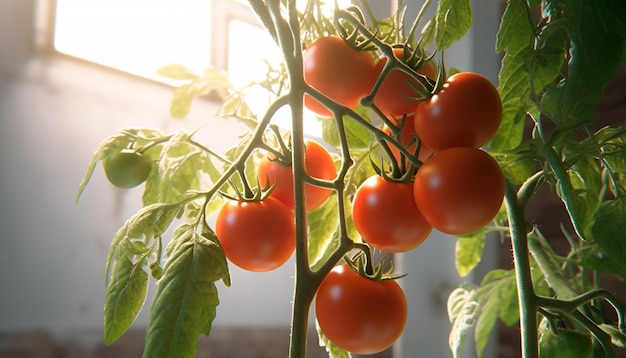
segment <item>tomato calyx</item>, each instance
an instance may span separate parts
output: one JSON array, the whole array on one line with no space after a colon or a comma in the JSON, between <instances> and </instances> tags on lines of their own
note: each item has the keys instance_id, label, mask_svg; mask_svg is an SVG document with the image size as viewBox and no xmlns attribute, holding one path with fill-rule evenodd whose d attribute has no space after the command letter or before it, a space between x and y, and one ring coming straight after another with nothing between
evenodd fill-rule
<instances>
[{"instance_id":1,"label":"tomato calyx","mask_svg":"<svg viewBox=\"0 0 626 358\"><path fill-rule=\"evenodd\" d=\"M257 180L257 186L253 189L245 178L242 172L241 175L242 190L237 186L231 178L229 181L229 183L234 190L234 195L228 193L221 190L217 192L224 198L234 201L245 202L255 202L262 201L270 195L274 188L275 184L271 185L261 186L260 181Z\"/></svg>"},{"instance_id":2,"label":"tomato calyx","mask_svg":"<svg viewBox=\"0 0 626 358\"><path fill-rule=\"evenodd\" d=\"M407 141L405 140L403 130L407 117L404 115L402 120L398 126L392 124L386 125L384 131L387 135L378 141L389 159L390 167L387 171L382 169L385 165L385 161L381 155L380 162L380 166L370 157L370 161L374 171L380 176L389 181L408 183L412 180L415 173L423 163L420 157L422 147L422 143L417 136L414 136ZM407 155L400 150L403 147L411 150L411 154Z\"/></svg>"},{"instance_id":3,"label":"tomato calyx","mask_svg":"<svg viewBox=\"0 0 626 358\"><path fill-rule=\"evenodd\" d=\"M344 259L348 267L361 276L375 281L392 280L402 278L408 274L394 274L392 265L385 271L385 256L380 260L376 266L373 265L370 248L368 244L358 244L356 245L361 250L352 257L345 256Z\"/></svg>"}]
</instances>

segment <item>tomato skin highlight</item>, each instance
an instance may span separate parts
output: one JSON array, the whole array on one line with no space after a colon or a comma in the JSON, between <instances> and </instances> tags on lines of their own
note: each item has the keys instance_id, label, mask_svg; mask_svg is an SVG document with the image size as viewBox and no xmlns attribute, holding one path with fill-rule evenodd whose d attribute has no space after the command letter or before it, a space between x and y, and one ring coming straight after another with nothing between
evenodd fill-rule
<instances>
[{"instance_id":1,"label":"tomato skin highlight","mask_svg":"<svg viewBox=\"0 0 626 358\"><path fill-rule=\"evenodd\" d=\"M320 327L326 336L336 345L347 351L357 354L373 354L384 350L391 346L401 335L405 327L408 310L406 298L399 284L394 280L388 280L376 281L359 275L347 265L334 267L318 288L315 299L315 309L316 317Z\"/></svg>"},{"instance_id":2,"label":"tomato skin highlight","mask_svg":"<svg viewBox=\"0 0 626 358\"><path fill-rule=\"evenodd\" d=\"M137 152L126 150L112 153L102 161L103 168L106 176L110 183L119 188L126 189L135 187L144 182L148 177L150 173L152 164L148 158Z\"/></svg>"},{"instance_id":3,"label":"tomato skin highlight","mask_svg":"<svg viewBox=\"0 0 626 358\"><path fill-rule=\"evenodd\" d=\"M374 60L368 52L360 51L353 48L338 36L326 36L317 39L306 48L303 56L304 68L304 78L306 83L334 101L351 109L356 108L360 103L361 97L366 96L371 88L372 74L374 66ZM304 106L321 117L331 117L332 113L323 105L308 95L304 97Z\"/></svg>"},{"instance_id":4,"label":"tomato skin highlight","mask_svg":"<svg viewBox=\"0 0 626 358\"><path fill-rule=\"evenodd\" d=\"M290 258L295 249L295 222L291 211L283 204L275 199L269 197L259 201L228 201L219 212L216 221L215 231L222 245L226 256L233 264L248 271L259 272L269 271L278 268Z\"/></svg>"},{"instance_id":5,"label":"tomato skin highlight","mask_svg":"<svg viewBox=\"0 0 626 358\"><path fill-rule=\"evenodd\" d=\"M503 202L505 181L504 176L497 162L487 153L479 149L468 147L456 147L439 152L425 162L419 169L414 180L414 198L418 208L429 223L436 229L442 232L454 235L466 234L477 230L488 224L498 212Z\"/></svg>"},{"instance_id":6,"label":"tomato skin highlight","mask_svg":"<svg viewBox=\"0 0 626 358\"><path fill-rule=\"evenodd\" d=\"M502 103L497 89L488 79L476 73L462 72L449 77L439 91L429 99L418 103L414 114L415 120L415 130L421 140L428 146L437 152L454 147L472 147L479 148L486 144L495 134L500 126L502 115Z\"/></svg>"},{"instance_id":7,"label":"tomato skin highlight","mask_svg":"<svg viewBox=\"0 0 626 358\"><path fill-rule=\"evenodd\" d=\"M257 171L259 182L262 187L275 185L270 196L280 201L284 204L291 210L295 209L292 166L285 166L275 161L269 156L265 156L260 162L258 166ZM315 141L309 140L305 142L305 170L309 176L319 179L332 180L336 178L337 174L333 158L325 148ZM318 207L325 202L332 193L331 189L319 187L307 183L304 187L305 193L305 204L307 210L312 210Z\"/></svg>"},{"instance_id":8,"label":"tomato skin highlight","mask_svg":"<svg viewBox=\"0 0 626 358\"><path fill-rule=\"evenodd\" d=\"M417 102L411 98L419 98L422 96L410 85L419 86L423 86L406 73L398 69L393 69L387 76L381 84L374 98L374 104L386 115L396 119L396 122L400 120L404 114L411 115L415 112ZM424 66L416 71L430 79L436 79L436 70L433 64L429 62ZM376 63L374 70L375 79L379 77L387 61L386 56L381 56ZM404 48L393 48L394 55L399 59L402 60L404 56Z\"/></svg>"},{"instance_id":9,"label":"tomato skin highlight","mask_svg":"<svg viewBox=\"0 0 626 358\"><path fill-rule=\"evenodd\" d=\"M394 182L386 180L378 174L367 179L356 191L352 205L352 216L355 227L367 243L383 251L393 253L405 252L413 249L423 243L433 229L420 212L415 203L413 195L413 183Z\"/></svg>"}]
</instances>

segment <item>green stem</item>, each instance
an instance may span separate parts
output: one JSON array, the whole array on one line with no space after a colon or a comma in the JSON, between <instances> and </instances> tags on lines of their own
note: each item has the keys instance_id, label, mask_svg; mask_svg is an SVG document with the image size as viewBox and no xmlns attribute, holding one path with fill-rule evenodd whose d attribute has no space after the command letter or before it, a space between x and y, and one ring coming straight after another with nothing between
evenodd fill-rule
<instances>
[{"instance_id":1,"label":"green stem","mask_svg":"<svg viewBox=\"0 0 626 358\"><path fill-rule=\"evenodd\" d=\"M569 285L562 273L560 267L555 264L551 258L554 254L549 247L545 247L540 241L539 237L531 234L528 239L528 244L529 250L545 278L545 279L548 284L554 291L559 298L564 299L570 299L576 296L577 294Z\"/></svg>"},{"instance_id":2,"label":"green stem","mask_svg":"<svg viewBox=\"0 0 626 358\"><path fill-rule=\"evenodd\" d=\"M570 220L575 232L581 239L585 239L584 233L578 221L578 219L573 202L573 198L572 194L574 191L568 174L557 152L549 145L540 146L539 154L543 156L551 168L557 180L557 193L561 199L570 217Z\"/></svg>"},{"instance_id":3,"label":"green stem","mask_svg":"<svg viewBox=\"0 0 626 358\"><path fill-rule=\"evenodd\" d=\"M534 292L530 268L529 251L527 243L528 238L526 228L526 223L523 210L518 201L515 189L511 183L507 181L505 193L505 200L510 228L513 251L516 280L518 292L520 319L522 358L538 358L537 338L537 311L536 296Z\"/></svg>"}]
</instances>

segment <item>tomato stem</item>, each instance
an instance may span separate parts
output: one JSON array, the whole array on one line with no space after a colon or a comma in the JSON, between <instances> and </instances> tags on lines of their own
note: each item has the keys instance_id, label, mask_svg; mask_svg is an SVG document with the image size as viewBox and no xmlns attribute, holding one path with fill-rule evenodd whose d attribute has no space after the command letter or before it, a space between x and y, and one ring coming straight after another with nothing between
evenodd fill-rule
<instances>
[{"instance_id":1,"label":"tomato stem","mask_svg":"<svg viewBox=\"0 0 626 358\"><path fill-rule=\"evenodd\" d=\"M520 318L522 358L538 358L537 331L537 298L534 291L531 275L528 241L524 211L517 199L517 193L513 185L507 180L505 188L505 201L510 227L510 232L513 251L516 280L518 291L518 297Z\"/></svg>"}]
</instances>

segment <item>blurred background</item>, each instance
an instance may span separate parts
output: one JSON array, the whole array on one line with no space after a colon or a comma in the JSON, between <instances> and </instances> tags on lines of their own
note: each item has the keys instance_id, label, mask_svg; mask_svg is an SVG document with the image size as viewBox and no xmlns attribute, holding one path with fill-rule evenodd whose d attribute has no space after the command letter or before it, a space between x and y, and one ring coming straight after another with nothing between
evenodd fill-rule
<instances>
[{"instance_id":1,"label":"blurred background","mask_svg":"<svg viewBox=\"0 0 626 358\"><path fill-rule=\"evenodd\" d=\"M213 118L218 104L209 97L198 98L186 120L173 120L168 113L174 84L154 75L157 68L176 61L199 71L209 64L230 72L234 83L242 83L259 74L255 54L266 56L264 34L246 6L235 0L126 1L0 0L0 357L140 357L150 301L156 283L152 283L145 307L130 331L121 340L106 348L103 344L104 267L110 241L123 222L140 208L141 187L122 191L108 184L99 165L78 203L74 199L93 152L102 140L122 127L151 127L167 132L193 130L210 119L210 125L199 132L202 140L219 153L233 145L242 129L236 124ZM201 338L198 357L272 357L287 356L294 265L290 263L275 271L261 274L244 272L231 265L232 287L219 286L220 302L210 338ZM446 311L446 297L462 281L480 280L484 271L498 266L501 258L510 263L510 254L495 242L488 245L484 262L471 276L459 278L454 267L454 238L436 232L419 250L397 257L398 270L409 274L401 280L409 301L410 319L404 335L394 347L382 353L380 357L451 357L447 342L450 325ZM500 57L494 52L495 35L504 3L500 0L474 0L474 26L470 33L446 53L447 65L481 73L496 83ZM388 16L393 11L392 0L371 0L371 6L379 16ZM311 357L324 356L313 329L309 349ZM419 10L422 1L408 1L408 18ZM499 339L494 337L484 356L495 356ZM255 35L255 40L242 46L242 38ZM320 135L313 122L308 135ZM466 357L472 357L473 348L468 341Z\"/></svg>"}]
</instances>

